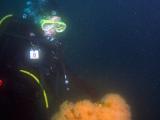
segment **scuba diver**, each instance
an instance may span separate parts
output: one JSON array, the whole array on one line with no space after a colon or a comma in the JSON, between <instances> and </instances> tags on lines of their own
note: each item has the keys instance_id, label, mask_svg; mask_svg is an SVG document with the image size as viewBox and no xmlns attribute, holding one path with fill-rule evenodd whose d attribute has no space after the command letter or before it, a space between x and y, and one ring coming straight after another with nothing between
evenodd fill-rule
<instances>
[{"instance_id":1,"label":"scuba diver","mask_svg":"<svg viewBox=\"0 0 160 120\"><path fill-rule=\"evenodd\" d=\"M21 21L15 17L13 17L0 26L2 27L0 37L0 46L1 44L0 51L0 69L1 67L0 75L1 79L5 79L5 85L9 89L1 91L1 98L5 94L9 94L5 99L14 101L9 101L10 104L16 105L17 110L14 110L12 117L20 111L20 109L25 109L24 113L29 115L26 116L32 116L36 117L39 112L41 117L42 114L41 120L48 118L44 118L50 116L57 110L59 106L63 101L71 99L75 93L79 96L73 87L77 86L83 91L90 96L96 98L96 95L93 89L83 81L77 78L76 75L73 75L65 64L64 58L63 44L63 40L57 39L54 35L56 34L54 30L51 30L54 26L47 25L55 22L51 22L56 19L61 20L56 16L52 21L46 20L42 21L43 25L41 26L45 28L41 29L31 21L27 20ZM37 113L31 114L29 108L33 108L34 106L34 111L38 111ZM21 114L22 116L18 119L21 119L25 114ZM61 24L57 29L60 31ZM33 120L27 117L23 119L28 119ZM5 105L2 101L4 107L5 109L6 102ZM11 107L7 103L8 108ZM39 81L35 78L39 78ZM50 30L48 33L47 29ZM45 94L43 93L45 89ZM39 117L35 119L40 119ZM4 72L4 78L3 75Z\"/></svg>"},{"instance_id":2,"label":"scuba diver","mask_svg":"<svg viewBox=\"0 0 160 120\"><path fill-rule=\"evenodd\" d=\"M55 112L63 101L68 100L73 98L73 95L82 96L78 93L77 95L75 88L79 88L90 97L95 98L97 97L94 89L84 81L77 78L66 65L64 59L63 38L59 36L67 27L65 22L60 17L55 14L53 10L51 15L47 17L45 16L40 18L38 15L33 23L33 19L28 19L28 15L31 15L35 17L35 14L29 12L26 9L21 19L10 15L11 18L3 22L3 17L0 23L1 28L0 31L0 81L5 84L0 86L0 105L5 109L1 112L6 119L13 119L34 120L45 120L49 119L51 115ZM32 8L31 3L28 2L27 5L29 5L30 9Z\"/></svg>"},{"instance_id":3,"label":"scuba diver","mask_svg":"<svg viewBox=\"0 0 160 120\"><path fill-rule=\"evenodd\" d=\"M55 40L53 41L51 36L44 36L43 31L38 28L35 24L30 21L26 20L21 21L16 18L13 17L2 26L0 27L3 27L3 31L1 31L0 40L1 44L1 48L0 50L1 54L0 59L0 68L6 70L17 72L17 73L26 71L36 75L40 79L41 85L47 92L50 101L53 101L54 104L58 105L58 100L60 103L60 99L56 97L61 97L61 98L65 95L64 91L68 91L69 90L67 77L62 60L62 41ZM56 107L49 107L49 109L54 108ZM36 58L37 55L38 54L39 58ZM43 27L47 27L44 24ZM37 53L36 52L37 50L39 52Z\"/></svg>"}]
</instances>

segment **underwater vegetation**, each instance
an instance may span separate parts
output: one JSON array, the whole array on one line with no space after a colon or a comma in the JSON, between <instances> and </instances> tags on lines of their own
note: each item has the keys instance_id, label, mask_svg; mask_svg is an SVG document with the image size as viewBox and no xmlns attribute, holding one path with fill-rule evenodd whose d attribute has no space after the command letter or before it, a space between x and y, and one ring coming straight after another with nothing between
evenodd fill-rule
<instances>
[{"instance_id":1,"label":"underwater vegetation","mask_svg":"<svg viewBox=\"0 0 160 120\"><path fill-rule=\"evenodd\" d=\"M116 94L109 94L107 95L106 95L99 101L95 103L94 103L89 100L82 100L75 103L67 101L64 102L60 107L59 112L58 112L53 116L51 120L131 120L131 114L129 105L126 102L120 95Z\"/></svg>"}]
</instances>

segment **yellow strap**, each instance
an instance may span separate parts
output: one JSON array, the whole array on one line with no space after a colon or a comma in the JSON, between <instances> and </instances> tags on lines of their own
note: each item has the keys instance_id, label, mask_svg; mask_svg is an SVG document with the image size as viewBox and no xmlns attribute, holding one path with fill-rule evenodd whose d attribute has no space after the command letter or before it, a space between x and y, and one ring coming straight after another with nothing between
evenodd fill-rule
<instances>
[{"instance_id":1,"label":"yellow strap","mask_svg":"<svg viewBox=\"0 0 160 120\"><path fill-rule=\"evenodd\" d=\"M32 73L28 71L24 70L21 70L19 71L33 78L38 84L42 90L45 103L46 108L50 107L49 106L48 102L48 98L45 90L40 82L41 81L37 78L39 77L37 77Z\"/></svg>"}]
</instances>

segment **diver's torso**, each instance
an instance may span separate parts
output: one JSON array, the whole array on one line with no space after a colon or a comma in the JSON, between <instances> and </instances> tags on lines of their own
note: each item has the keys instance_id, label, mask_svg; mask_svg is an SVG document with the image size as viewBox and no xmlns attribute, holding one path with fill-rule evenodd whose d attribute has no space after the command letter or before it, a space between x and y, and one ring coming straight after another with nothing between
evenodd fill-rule
<instances>
[{"instance_id":1,"label":"diver's torso","mask_svg":"<svg viewBox=\"0 0 160 120\"><path fill-rule=\"evenodd\" d=\"M64 71L63 50L62 42L57 40L51 42L46 40L42 33L34 24L30 24L30 22L24 21L20 23L15 20L14 20L9 23L3 32L0 37L1 43L3 43L2 46L5 46L5 48L1 49L1 55L0 59L1 65L1 69L3 65L3 67L8 69L15 70L18 72L21 69L32 72L33 73L37 75L43 85L43 86L46 90L49 97L50 106L55 106L55 104L60 104L63 98L65 93L64 82ZM38 50L39 52L39 59L30 59L30 51L32 50ZM49 108L53 108L55 107L51 107Z\"/></svg>"}]
</instances>

